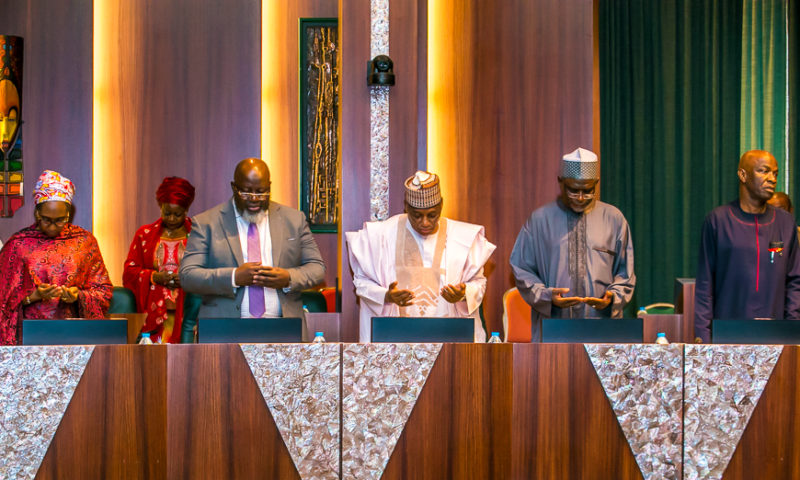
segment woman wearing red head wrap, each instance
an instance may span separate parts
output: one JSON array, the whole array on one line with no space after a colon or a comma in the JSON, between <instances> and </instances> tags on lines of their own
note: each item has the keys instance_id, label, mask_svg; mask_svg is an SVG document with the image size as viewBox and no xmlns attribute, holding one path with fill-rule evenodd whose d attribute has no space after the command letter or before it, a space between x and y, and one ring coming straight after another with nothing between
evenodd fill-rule
<instances>
[{"instance_id":1,"label":"woman wearing red head wrap","mask_svg":"<svg viewBox=\"0 0 800 480\"><path fill-rule=\"evenodd\" d=\"M186 214L194 198L195 189L187 180L177 177L166 177L157 190L156 197L161 210L161 217L153 223L139 227L131 244L123 273L123 285L135 293L138 311L148 314L141 332L149 332L154 343L180 343L184 298L184 293L180 286L178 271L179 265L184 253L188 233L191 229L191 223Z\"/></svg>"}]
</instances>

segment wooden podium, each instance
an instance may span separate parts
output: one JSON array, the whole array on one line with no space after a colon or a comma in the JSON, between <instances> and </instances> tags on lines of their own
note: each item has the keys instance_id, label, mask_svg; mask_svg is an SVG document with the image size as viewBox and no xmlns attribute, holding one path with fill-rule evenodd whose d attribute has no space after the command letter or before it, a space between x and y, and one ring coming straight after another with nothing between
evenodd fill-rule
<instances>
[{"instance_id":1,"label":"wooden podium","mask_svg":"<svg viewBox=\"0 0 800 480\"><path fill-rule=\"evenodd\" d=\"M339 443L339 470L306 478L464 479L519 479L536 478L625 479L644 478L635 455L587 349L583 344L442 344L408 416L396 421L390 416L379 418L388 424L395 421L399 433L379 471L358 471L365 442L379 441L378 437L356 435L354 443ZM279 430L240 345L96 346L38 468L37 478L136 478L159 479L188 478L302 478L286 442L292 430ZM793 413L800 408L800 356L797 346L784 347L756 405L722 478L800 478L800 422ZM372 354L379 348L400 350L403 346L331 344L344 359L370 356L372 364L392 372L399 368ZM351 364L342 360L338 410L345 420L359 400L353 397ZM387 390L363 397L368 401L380 402L401 388L394 382ZM678 353L678 384L683 371L683 345L671 345ZM695 400L687 392L682 401L685 412ZM7 459L16 459L9 444L4 446ZM720 352L739 347L711 346ZM683 474L679 464L675 478Z\"/></svg>"}]
</instances>

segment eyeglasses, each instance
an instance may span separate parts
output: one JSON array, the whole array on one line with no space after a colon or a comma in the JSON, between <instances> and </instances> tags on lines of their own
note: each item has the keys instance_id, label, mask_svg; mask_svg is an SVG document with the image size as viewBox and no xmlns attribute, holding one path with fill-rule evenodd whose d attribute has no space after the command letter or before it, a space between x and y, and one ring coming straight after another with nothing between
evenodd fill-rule
<instances>
[{"instance_id":1,"label":"eyeglasses","mask_svg":"<svg viewBox=\"0 0 800 480\"><path fill-rule=\"evenodd\" d=\"M237 194L244 200L257 201L261 201L268 200L270 195L270 191L268 190L262 193L246 192L241 191L238 187L234 185L233 187Z\"/></svg>"},{"instance_id":2,"label":"eyeglasses","mask_svg":"<svg viewBox=\"0 0 800 480\"><path fill-rule=\"evenodd\" d=\"M54 219L48 217L42 216L37 216L38 221L44 226L54 225L58 227L62 227L66 225L69 221L69 217L62 217Z\"/></svg>"},{"instance_id":3,"label":"eyeglasses","mask_svg":"<svg viewBox=\"0 0 800 480\"><path fill-rule=\"evenodd\" d=\"M592 199L596 196L594 191L589 192L583 191L577 190L579 191L574 191L567 189L565 192L568 198L574 199L578 199L582 197L586 199Z\"/></svg>"}]
</instances>

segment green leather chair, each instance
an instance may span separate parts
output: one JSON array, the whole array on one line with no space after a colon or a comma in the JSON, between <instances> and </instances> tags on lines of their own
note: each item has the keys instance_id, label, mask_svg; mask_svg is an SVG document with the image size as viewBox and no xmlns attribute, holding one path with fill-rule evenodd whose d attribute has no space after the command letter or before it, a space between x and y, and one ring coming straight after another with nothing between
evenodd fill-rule
<instances>
[{"instance_id":1,"label":"green leather chair","mask_svg":"<svg viewBox=\"0 0 800 480\"><path fill-rule=\"evenodd\" d=\"M645 309L648 314L675 314L675 308L673 304L667 303L656 303L645 306Z\"/></svg>"},{"instance_id":2,"label":"green leather chair","mask_svg":"<svg viewBox=\"0 0 800 480\"><path fill-rule=\"evenodd\" d=\"M124 287L114 286L108 314L119 314L136 313L137 311L135 294L129 289Z\"/></svg>"},{"instance_id":3,"label":"green leather chair","mask_svg":"<svg viewBox=\"0 0 800 480\"><path fill-rule=\"evenodd\" d=\"M194 328L197 324L197 318L202 301L202 297L198 295L189 293L185 293L184 304L184 315L181 330L181 343L195 343Z\"/></svg>"},{"instance_id":4,"label":"green leather chair","mask_svg":"<svg viewBox=\"0 0 800 480\"><path fill-rule=\"evenodd\" d=\"M316 290L305 290L301 292L301 297L303 304L305 310L312 313L323 312L327 312L327 302L324 294Z\"/></svg>"}]
</instances>

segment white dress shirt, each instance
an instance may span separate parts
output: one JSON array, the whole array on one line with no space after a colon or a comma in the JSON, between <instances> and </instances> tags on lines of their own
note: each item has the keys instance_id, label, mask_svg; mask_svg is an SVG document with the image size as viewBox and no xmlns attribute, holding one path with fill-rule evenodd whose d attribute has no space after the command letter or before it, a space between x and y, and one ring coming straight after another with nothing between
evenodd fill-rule
<instances>
[{"instance_id":1,"label":"white dress shirt","mask_svg":"<svg viewBox=\"0 0 800 480\"><path fill-rule=\"evenodd\" d=\"M261 255L261 264L265 266L273 266L272 246L269 225L268 210L263 220L257 224L259 236ZM265 310L264 317L277 317L282 316L282 311L276 289L263 287L264 292ZM234 210L236 213L236 223L245 264L251 261L248 257L247 238L249 223L242 216L234 204ZM253 287L245 287L245 290L241 307L241 318L252 318L249 309L249 292L251 288L263 288L261 287L251 286ZM232 280L234 287L239 287L235 282L235 270L232 276Z\"/></svg>"},{"instance_id":2,"label":"white dress shirt","mask_svg":"<svg viewBox=\"0 0 800 480\"><path fill-rule=\"evenodd\" d=\"M410 222L406 222L406 227L418 245L424 267L429 268L432 266L437 240L438 232L425 236L421 235L412 227ZM440 268L441 267L443 272L446 268L446 247L442 257ZM443 273L441 277L441 281L444 286L445 278Z\"/></svg>"}]
</instances>

